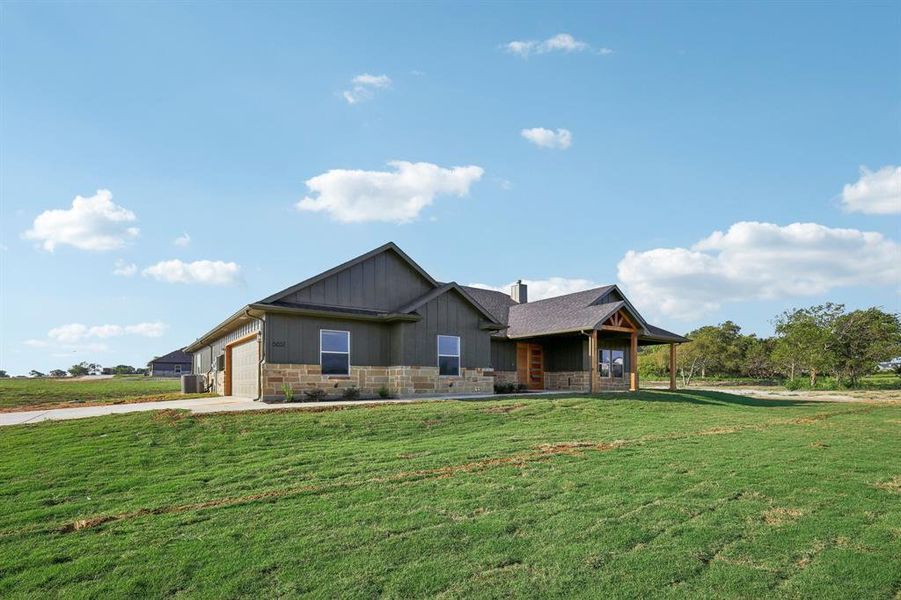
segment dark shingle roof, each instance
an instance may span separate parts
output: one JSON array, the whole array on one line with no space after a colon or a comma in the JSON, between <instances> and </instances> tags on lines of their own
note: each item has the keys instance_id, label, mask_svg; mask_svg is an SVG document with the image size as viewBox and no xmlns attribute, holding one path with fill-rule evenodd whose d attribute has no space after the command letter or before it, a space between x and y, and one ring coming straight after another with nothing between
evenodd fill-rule
<instances>
[{"instance_id":1,"label":"dark shingle roof","mask_svg":"<svg viewBox=\"0 0 901 600\"><path fill-rule=\"evenodd\" d=\"M501 324L507 324L510 308L518 304L508 294L498 291L468 286L461 286L467 293L487 311Z\"/></svg>"},{"instance_id":2,"label":"dark shingle roof","mask_svg":"<svg viewBox=\"0 0 901 600\"><path fill-rule=\"evenodd\" d=\"M514 306L510 308L507 335L511 338L515 338L592 329L623 305L622 301L593 304L609 292L612 286L602 287Z\"/></svg>"},{"instance_id":3,"label":"dark shingle roof","mask_svg":"<svg viewBox=\"0 0 901 600\"><path fill-rule=\"evenodd\" d=\"M187 354L182 350L175 350L163 356L153 359L150 363L191 363L192 361L191 355Z\"/></svg>"}]
</instances>

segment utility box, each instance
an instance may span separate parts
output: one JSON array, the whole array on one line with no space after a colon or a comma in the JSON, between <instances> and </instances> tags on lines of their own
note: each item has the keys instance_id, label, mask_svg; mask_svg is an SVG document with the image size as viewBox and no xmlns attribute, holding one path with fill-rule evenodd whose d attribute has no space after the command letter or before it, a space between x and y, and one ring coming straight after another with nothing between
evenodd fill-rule
<instances>
[{"instance_id":1,"label":"utility box","mask_svg":"<svg viewBox=\"0 0 901 600\"><path fill-rule=\"evenodd\" d=\"M202 375L185 374L181 376L181 393L187 394L204 393L204 379Z\"/></svg>"}]
</instances>

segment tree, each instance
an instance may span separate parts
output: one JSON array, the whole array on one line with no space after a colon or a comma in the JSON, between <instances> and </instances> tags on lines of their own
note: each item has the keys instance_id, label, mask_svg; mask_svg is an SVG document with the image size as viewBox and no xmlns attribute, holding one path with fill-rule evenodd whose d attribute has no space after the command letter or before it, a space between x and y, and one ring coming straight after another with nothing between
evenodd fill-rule
<instances>
[{"instance_id":1,"label":"tree","mask_svg":"<svg viewBox=\"0 0 901 600\"><path fill-rule=\"evenodd\" d=\"M28 375L31 377L36 378L45 377L45 374L39 371L35 370L31 370Z\"/></svg>"},{"instance_id":2,"label":"tree","mask_svg":"<svg viewBox=\"0 0 901 600\"><path fill-rule=\"evenodd\" d=\"M10 377L6 370L0 370L0 378L8 378Z\"/></svg>"},{"instance_id":3,"label":"tree","mask_svg":"<svg viewBox=\"0 0 901 600\"><path fill-rule=\"evenodd\" d=\"M748 342L744 351L743 374L747 375L754 378L769 378L774 376L775 372L775 367L772 358L775 341L771 338L766 338L762 339L752 335L748 337Z\"/></svg>"},{"instance_id":4,"label":"tree","mask_svg":"<svg viewBox=\"0 0 901 600\"><path fill-rule=\"evenodd\" d=\"M828 350L833 354L836 372L839 377L847 380L851 387L857 386L861 376L873 371L877 363L891 358L901 353L901 322L898 314L887 313L875 307L864 310L856 310L835 319L833 334L829 342Z\"/></svg>"},{"instance_id":5,"label":"tree","mask_svg":"<svg viewBox=\"0 0 901 600\"><path fill-rule=\"evenodd\" d=\"M778 316L774 321L777 338L773 353L773 359L787 367L789 378L794 379L798 371L808 371L811 388L816 386L818 374L828 370L833 366L832 339L835 322L844 314L844 306L840 304L826 303L821 305L787 311Z\"/></svg>"},{"instance_id":6,"label":"tree","mask_svg":"<svg viewBox=\"0 0 901 600\"><path fill-rule=\"evenodd\" d=\"M91 367L95 365L90 365L86 362L82 362L69 367L68 372L74 377L84 376L91 374Z\"/></svg>"},{"instance_id":7,"label":"tree","mask_svg":"<svg viewBox=\"0 0 901 600\"><path fill-rule=\"evenodd\" d=\"M49 376L55 378L62 378L67 376L67 372L63 370L59 369L54 369L49 372Z\"/></svg>"},{"instance_id":8,"label":"tree","mask_svg":"<svg viewBox=\"0 0 901 600\"><path fill-rule=\"evenodd\" d=\"M118 365L113 368L113 373L118 374L135 374L135 368L129 365Z\"/></svg>"}]
</instances>

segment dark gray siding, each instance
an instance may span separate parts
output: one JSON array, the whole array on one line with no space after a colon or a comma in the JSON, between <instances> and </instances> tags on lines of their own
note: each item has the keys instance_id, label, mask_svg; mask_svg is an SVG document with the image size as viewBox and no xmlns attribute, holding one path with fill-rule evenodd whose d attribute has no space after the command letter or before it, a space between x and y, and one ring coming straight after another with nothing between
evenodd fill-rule
<instances>
[{"instance_id":1,"label":"dark gray siding","mask_svg":"<svg viewBox=\"0 0 901 600\"><path fill-rule=\"evenodd\" d=\"M282 299L287 302L321 304L335 306L378 309L390 311L410 302L432 289L432 285L396 254L391 251L385 251L364 261L294 293Z\"/></svg>"},{"instance_id":2,"label":"dark gray siding","mask_svg":"<svg viewBox=\"0 0 901 600\"><path fill-rule=\"evenodd\" d=\"M270 363L319 364L320 336L320 329L350 331L350 365L371 366L389 366L390 325L361 321L319 318L274 314L268 314L267 319L266 341L267 351L266 361Z\"/></svg>"},{"instance_id":3,"label":"dark gray siding","mask_svg":"<svg viewBox=\"0 0 901 600\"><path fill-rule=\"evenodd\" d=\"M253 320L230 332L217 340L210 345L205 346L194 353L194 359L193 374L205 374L215 370L216 364L216 357L224 352L225 346L230 342L254 333L260 329L260 322L257 320Z\"/></svg>"},{"instance_id":4,"label":"dark gray siding","mask_svg":"<svg viewBox=\"0 0 901 600\"><path fill-rule=\"evenodd\" d=\"M544 358L545 370L550 372L571 371L580 371L588 369L588 343L587 338L571 337L543 340L541 341L544 351Z\"/></svg>"},{"instance_id":5,"label":"dark gray siding","mask_svg":"<svg viewBox=\"0 0 901 600\"><path fill-rule=\"evenodd\" d=\"M489 366L491 358L490 341L490 333L479 328L480 322L485 318L455 291L451 290L434 299L416 310L424 318L416 323L404 323L395 329L397 337L391 342L391 365L437 366L437 334L461 336L461 363L464 368L485 368Z\"/></svg>"},{"instance_id":6,"label":"dark gray siding","mask_svg":"<svg viewBox=\"0 0 901 600\"><path fill-rule=\"evenodd\" d=\"M517 367L516 362L516 342L512 341L498 340L493 339L490 341L491 357L491 361L490 366L497 371L515 371Z\"/></svg>"}]
</instances>

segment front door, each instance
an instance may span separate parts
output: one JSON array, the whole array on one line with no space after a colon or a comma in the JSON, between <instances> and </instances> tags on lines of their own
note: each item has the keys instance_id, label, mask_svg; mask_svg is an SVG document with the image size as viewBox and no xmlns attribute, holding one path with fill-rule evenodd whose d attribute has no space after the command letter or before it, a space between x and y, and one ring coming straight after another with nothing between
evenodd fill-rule
<instances>
[{"instance_id":1,"label":"front door","mask_svg":"<svg viewBox=\"0 0 901 600\"><path fill-rule=\"evenodd\" d=\"M527 343L517 343L517 362L519 381L526 384L527 388L531 390L544 390L543 350L541 344Z\"/></svg>"}]
</instances>

